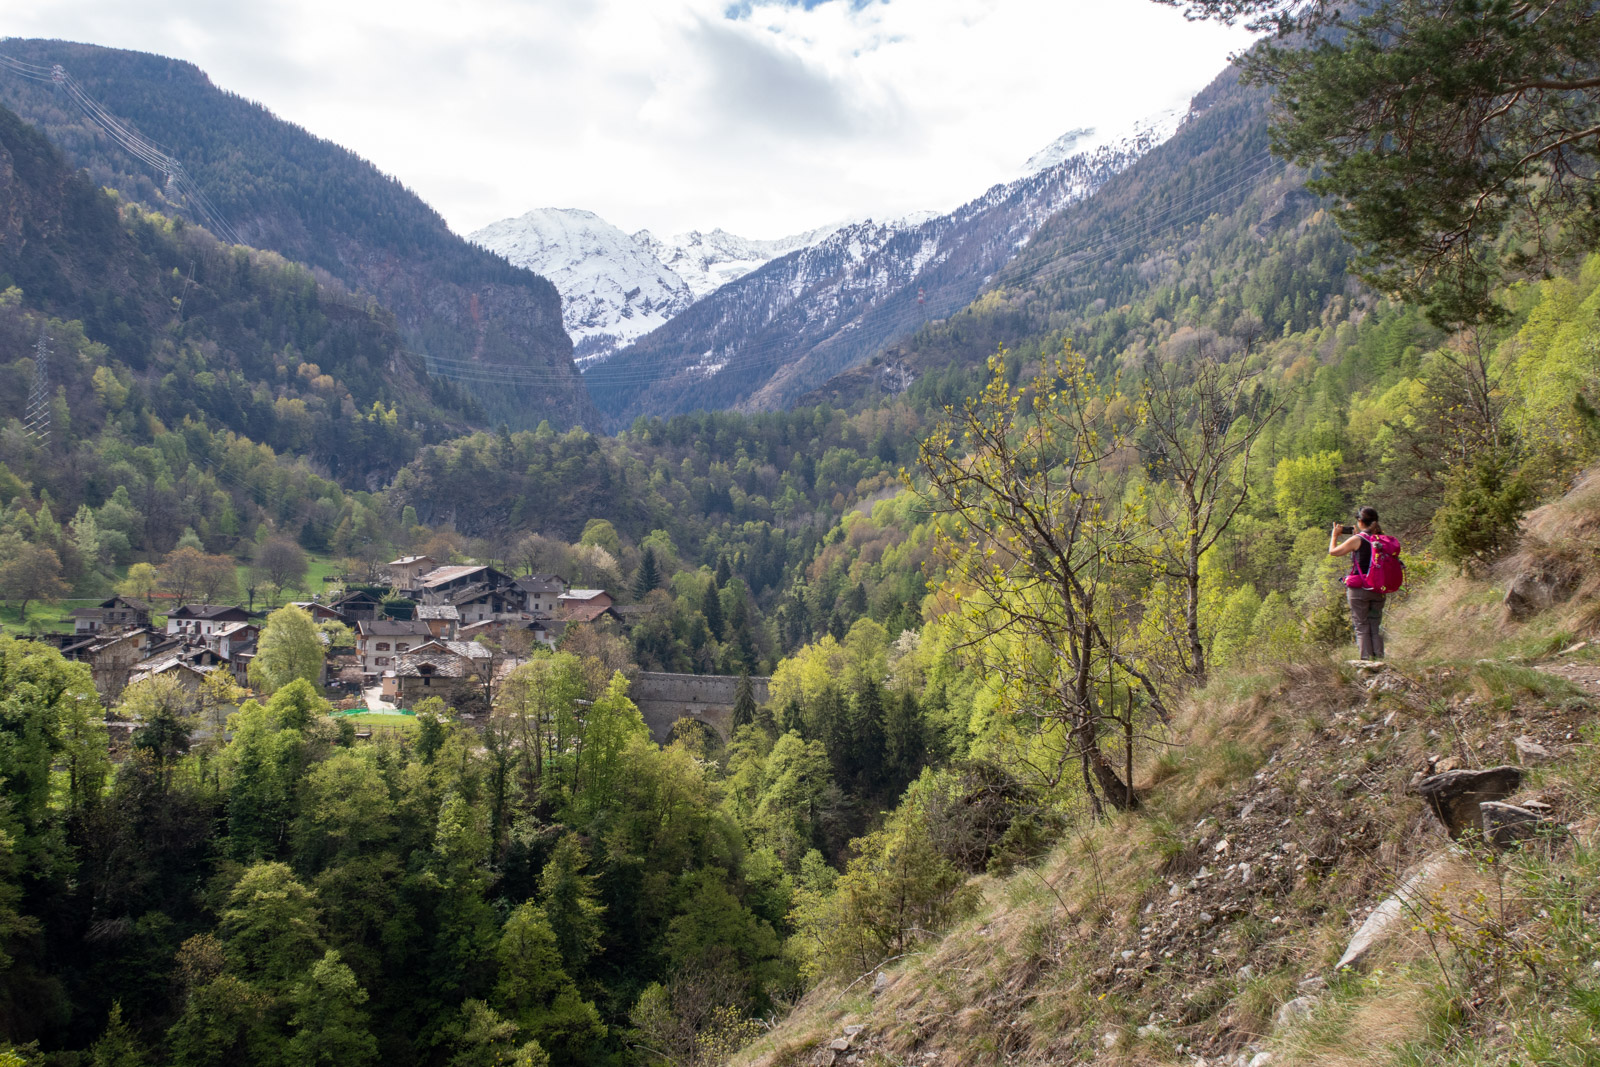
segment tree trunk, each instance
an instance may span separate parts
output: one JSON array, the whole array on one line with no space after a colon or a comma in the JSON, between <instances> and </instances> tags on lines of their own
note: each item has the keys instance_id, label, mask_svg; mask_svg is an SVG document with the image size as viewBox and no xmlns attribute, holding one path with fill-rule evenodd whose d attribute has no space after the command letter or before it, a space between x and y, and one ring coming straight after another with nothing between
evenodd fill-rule
<instances>
[{"instance_id":1,"label":"tree trunk","mask_svg":"<svg viewBox=\"0 0 1600 1067\"><path fill-rule=\"evenodd\" d=\"M1141 803L1131 781L1125 783L1097 745L1089 749L1088 754L1092 770L1101 790L1114 807L1121 811L1134 811L1140 809Z\"/></svg>"},{"instance_id":2,"label":"tree trunk","mask_svg":"<svg viewBox=\"0 0 1600 1067\"><path fill-rule=\"evenodd\" d=\"M1189 673L1197 678L1203 678L1206 672L1205 656L1200 634L1199 617L1199 545L1198 534L1192 532L1188 534L1186 557L1186 591L1185 618L1190 655ZM1191 532L1198 518L1191 516Z\"/></svg>"}]
</instances>

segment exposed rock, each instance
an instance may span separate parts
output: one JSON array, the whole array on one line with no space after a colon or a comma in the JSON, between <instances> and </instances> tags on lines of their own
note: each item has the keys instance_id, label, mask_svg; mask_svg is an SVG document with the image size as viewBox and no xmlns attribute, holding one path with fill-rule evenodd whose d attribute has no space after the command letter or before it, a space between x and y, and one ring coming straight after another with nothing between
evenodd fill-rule
<instances>
[{"instance_id":1,"label":"exposed rock","mask_svg":"<svg viewBox=\"0 0 1600 1067\"><path fill-rule=\"evenodd\" d=\"M1543 829L1555 826L1554 822L1539 812L1508 803L1487 801L1480 805L1482 827L1486 836L1497 848L1504 849L1519 841L1535 836Z\"/></svg>"},{"instance_id":2,"label":"exposed rock","mask_svg":"<svg viewBox=\"0 0 1600 1067\"><path fill-rule=\"evenodd\" d=\"M1315 1002L1311 996L1299 996L1280 1006L1275 1017L1275 1025L1279 1028L1285 1028L1291 1026L1308 1017L1312 1012Z\"/></svg>"},{"instance_id":3,"label":"exposed rock","mask_svg":"<svg viewBox=\"0 0 1600 1067\"><path fill-rule=\"evenodd\" d=\"M1547 748L1530 737L1523 735L1514 739L1513 744L1519 759L1524 764L1534 764L1548 761L1553 758L1553 754Z\"/></svg>"},{"instance_id":4,"label":"exposed rock","mask_svg":"<svg viewBox=\"0 0 1600 1067\"><path fill-rule=\"evenodd\" d=\"M1503 765L1495 768L1454 770L1425 777L1417 786L1417 791L1426 801L1444 825L1452 839L1458 839L1469 830L1482 828L1479 804L1488 801L1501 801L1516 791L1522 780L1522 769L1511 765Z\"/></svg>"},{"instance_id":5,"label":"exposed rock","mask_svg":"<svg viewBox=\"0 0 1600 1067\"><path fill-rule=\"evenodd\" d=\"M1437 887L1448 865L1448 856L1436 853L1400 885L1396 892L1381 903L1359 928L1335 968L1362 968L1368 961L1373 950L1394 934L1406 930L1410 923L1409 909L1415 908Z\"/></svg>"},{"instance_id":6,"label":"exposed rock","mask_svg":"<svg viewBox=\"0 0 1600 1067\"><path fill-rule=\"evenodd\" d=\"M1572 592L1574 577L1569 568L1539 566L1519 573L1510 582L1503 602L1512 621L1524 621L1562 601Z\"/></svg>"},{"instance_id":7,"label":"exposed rock","mask_svg":"<svg viewBox=\"0 0 1600 1067\"><path fill-rule=\"evenodd\" d=\"M830 1047L823 1047L816 1050L810 1061L811 1067L833 1067L838 1057L838 1053Z\"/></svg>"},{"instance_id":8,"label":"exposed rock","mask_svg":"<svg viewBox=\"0 0 1600 1067\"><path fill-rule=\"evenodd\" d=\"M1273 1062L1273 1053L1266 1051L1256 1053L1249 1061L1248 1067L1267 1067Z\"/></svg>"},{"instance_id":9,"label":"exposed rock","mask_svg":"<svg viewBox=\"0 0 1600 1067\"><path fill-rule=\"evenodd\" d=\"M880 971L875 977L871 992L875 998L887 990L889 985L889 980L886 972Z\"/></svg>"}]
</instances>

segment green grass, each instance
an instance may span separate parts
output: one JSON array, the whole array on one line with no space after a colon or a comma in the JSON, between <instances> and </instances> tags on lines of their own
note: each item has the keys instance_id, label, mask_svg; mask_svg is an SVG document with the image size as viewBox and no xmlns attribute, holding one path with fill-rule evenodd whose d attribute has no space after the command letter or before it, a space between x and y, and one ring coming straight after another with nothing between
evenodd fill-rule
<instances>
[{"instance_id":1,"label":"green grass","mask_svg":"<svg viewBox=\"0 0 1600 1067\"><path fill-rule=\"evenodd\" d=\"M280 605L289 601L311 599L313 595L329 591L335 583L323 581L324 577L336 577L342 575L342 569L334 558L308 554L308 567L305 579L299 585L286 588L280 592L278 599ZM241 593L249 586L249 566L241 563L237 568L239 586Z\"/></svg>"},{"instance_id":2,"label":"green grass","mask_svg":"<svg viewBox=\"0 0 1600 1067\"><path fill-rule=\"evenodd\" d=\"M35 629L48 631L71 632L74 624L70 614L73 609L97 605L104 597L65 599L52 604L33 601L28 604L26 619L21 618L18 602L8 602L0 607L0 624L8 633L29 632Z\"/></svg>"},{"instance_id":3,"label":"green grass","mask_svg":"<svg viewBox=\"0 0 1600 1067\"><path fill-rule=\"evenodd\" d=\"M111 595L111 586L126 577L127 568L126 564L117 568L110 579L97 578L90 586L105 580L105 591L99 596L67 598L54 603L29 602L25 619L21 617L16 601L0 603L0 625L7 633L30 632L35 630L69 632L74 628L70 613L75 609L97 605ZM327 593L334 587L334 583L322 581L325 577L341 575L341 569L335 558L308 554L309 564L305 580L298 586L283 590L278 597L278 606L290 601L311 599L314 594ZM248 565L240 564L237 569L241 596L237 602L244 604L243 591L248 584ZM166 615L155 613L152 620L156 626L164 626ZM155 607L169 607L169 602L157 598ZM265 606L259 595L255 606L259 610Z\"/></svg>"},{"instance_id":4,"label":"green grass","mask_svg":"<svg viewBox=\"0 0 1600 1067\"><path fill-rule=\"evenodd\" d=\"M398 728L409 732L417 729L418 721L414 716L406 715L378 713L367 713L341 717L341 721L347 721L358 726L376 726Z\"/></svg>"}]
</instances>

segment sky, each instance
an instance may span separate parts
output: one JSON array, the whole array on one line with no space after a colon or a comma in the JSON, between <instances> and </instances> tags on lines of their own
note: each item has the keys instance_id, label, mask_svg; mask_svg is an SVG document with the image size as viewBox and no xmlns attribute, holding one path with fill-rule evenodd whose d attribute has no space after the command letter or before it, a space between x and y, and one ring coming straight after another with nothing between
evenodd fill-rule
<instances>
[{"instance_id":1,"label":"sky","mask_svg":"<svg viewBox=\"0 0 1600 1067\"><path fill-rule=\"evenodd\" d=\"M420 194L460 233L539 207L587 208L628 231L647 227L662 235L718 227L752 238L773 238L841 221L949 209L1016 175L1026 159L1069 128L1119 129L1186 100L1210 81L1249 40L1243 30L1186 21L1178 11L1144 0L216 0L40 0L0 14L0 35L60 38L159 53L195 62L218 84L364 156Z\"/></svg>"}]
</instances>

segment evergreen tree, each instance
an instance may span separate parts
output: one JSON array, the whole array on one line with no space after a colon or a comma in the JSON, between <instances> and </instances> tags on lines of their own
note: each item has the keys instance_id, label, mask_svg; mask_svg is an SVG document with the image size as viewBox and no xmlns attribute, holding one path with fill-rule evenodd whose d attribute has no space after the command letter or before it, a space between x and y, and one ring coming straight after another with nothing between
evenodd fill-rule
<instances>
[{"instance_id":1,"label":"evergreen tree","mask_svg":"<svg viewBox=\"0 0 1600 1067\"><path fill-rule=\"evenodd\" d=\"M635 576L631 591L635 600L643 600L647 594L661 584L661 577L653 548L646 546L642 552L640 564Z\"/></svg>"},{"instance_id":2,"label":"evergreen tree","mask_svg":"<svg viewBox=\"0 0 1600 1067\"><path fill-rule=\"evenodd\" d=\"M755 720L757 708L753 693L753 687L748 671L740 673L732 715L732 725L734 730L751 723Z\"/></svg>"},{"instance_id":3,"label":"evergreen tree","mask_svg":"<svg viewBox=\"0 0 1600 1067\"><path fill-rule=\"evenodd\" d=\"M120 1002L113 1001L106 1028L90 1049L90 1067L143 1067L148 1062L146 1053L135 1032L124 1020Z\"/></svg>"},{"instance_id":4,"label":"evergreen tree","mask_svg":"<svg viewBox=\"0 0 1600 1067\"><path fill-rule=\"evenodd\" d=\"M893 792L898 793L917 776L925 762L927 743L923 713L914 694L907 689L887 701L884 729L884 765L887 783Z\"/></svg>"},{"instance_id":5,"label":"evergreen tree","mask_svg":"<svg viewBox=\"0 0 1600 1067\"><path fill-rule=\"evenodd\" d=\"M705 618L709 632L719 641L725 640L725 625L717 582L713 581L707 582L701 601L701 611Z\"/></svg>"},{"instance_id":6,"label":"evergreen tree","mask_svg":"<svg viewBox=\"0 0 1600 1067\"><path fill-rule=\"evenodd\" d=\"M580 839L574 832L562 837L540 877L540 902L555 934L563 962L571 973L582 975L590 958L600 950L601 924L605 908L599 903L594 876L583 874L589 860Z\"/></svg>"},{"instance_id":7,"label":"evergreen tree","mask_svg":"<svg viewBox=\"0 0 1600 1067\"><path fill-rule=\"evenodd\" d=\"M876 681L868 677L862 680L851 695L850 706L850 742L847 746L852 781L861 791L870 791L880 786L885 753L885 715L882 689Z\"/></svg>"}]
</instances>

